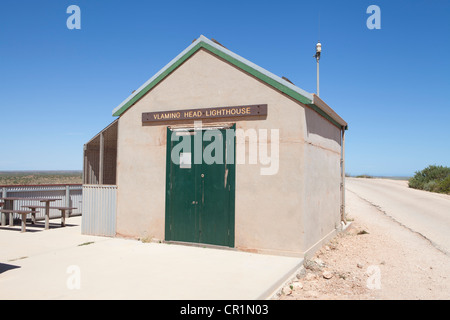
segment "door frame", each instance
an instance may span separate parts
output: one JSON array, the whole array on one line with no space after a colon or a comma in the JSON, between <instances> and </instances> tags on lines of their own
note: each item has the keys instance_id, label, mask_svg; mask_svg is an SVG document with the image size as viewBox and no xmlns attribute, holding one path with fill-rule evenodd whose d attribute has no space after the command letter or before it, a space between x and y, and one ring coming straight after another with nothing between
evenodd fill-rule
<instances>
[{"instance_id":1,"label":"door frame","mask_svg":"<svg viewBox=\"0 0 450 320\"><path fill-rule=\"evenodd\" d=\"M198 242L186 242L168 239L171 232L170 228L171 214L169 211L170 206L169 189L170 176L171 156L171 135L174 132L170 126L167 126L166 133L166 172L165 195L165 229L164 242L174 242L194 244L205 246L214 246L235 248L235 206L236 172L236 123L218 126L211 125L202 127L202 134L209 129L233 129L233 139L232 143L234 150L233 155L234 157L232 165L228 164L233 169L229 171L228 177L230 180L230 192L229 223L228 227L229 233L229 240L227 245L214 245ZM176 126L176 129L185 130L195 130L195 126ZM227 137L225 137L225 144L228 143Z\"/></svg>"}]
</instances>

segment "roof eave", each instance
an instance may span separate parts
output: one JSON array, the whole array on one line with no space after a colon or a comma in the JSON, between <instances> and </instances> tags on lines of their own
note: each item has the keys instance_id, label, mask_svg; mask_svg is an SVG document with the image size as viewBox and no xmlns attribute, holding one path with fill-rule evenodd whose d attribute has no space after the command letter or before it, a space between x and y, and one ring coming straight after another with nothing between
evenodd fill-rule
<instances>
[{"instance_id":1,"label":"roof eave","mask_svg":"<svg viewBox=\"0 0 450 320\"><path fill-rule=\"evenodd\" d=\"M318 96L316 94L312 94L313 97L312 102L309 106L319 108L326 116L326 118L332 122L337 126L346 130L348 129L348 125L346 121L344 120L330 107Z\"/></svg>"}]
</instances>

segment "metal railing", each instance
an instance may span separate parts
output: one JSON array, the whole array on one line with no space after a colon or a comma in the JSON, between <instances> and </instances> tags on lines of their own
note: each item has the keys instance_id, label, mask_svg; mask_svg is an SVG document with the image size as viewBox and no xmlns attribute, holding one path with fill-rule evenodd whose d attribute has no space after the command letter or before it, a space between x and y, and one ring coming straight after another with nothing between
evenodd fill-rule
<instances>
[{"instance_id":1,"label":"metal railing","mask_svg":"<svg viewBox=\"0 0 450 320\"><path fill-rule=\"evenodd\" d=\"M70 211L70 216L81 215L82 213L82 184L53 184L51 185L14 185L0 186L0 193L1 197L16 197L25 198L22 200L14 200L14 210L23 210L22 206L35 205L39 203L30 199L38 198L61 199L51 203L51 207L73 207L78 208ZM49 215L50 219L61 217L61 211L56 209L50 209ZM45 214L43 210L39 210L39 213L36 214L36 220L41 220L45 218ZM13 219L19 219L20 215L14 214Z\"/></svg>"}]
</instances>

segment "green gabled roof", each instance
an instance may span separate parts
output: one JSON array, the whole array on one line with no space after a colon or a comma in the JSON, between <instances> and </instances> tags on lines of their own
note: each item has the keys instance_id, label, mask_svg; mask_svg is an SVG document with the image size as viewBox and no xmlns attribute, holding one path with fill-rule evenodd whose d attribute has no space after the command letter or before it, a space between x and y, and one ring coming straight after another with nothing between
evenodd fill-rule
<instances>
[{"instance_id":1,"label":"green gabled roof","mask_svg":"<svg viewBox=\"0 0 450 320\"><path fill-rule=\"evenodd\" d=\"M347 127L347 123L343 120L322 101L315 95L307 92L297 87L291 83L273 74L262 68L239 56L227 49L203 36L200 36L187 48L137 90L117 107L113 111L113 116L120 116L167 76L199 50L202 48L218 56L244 71L282 92L294 99L313 108L313 109L339 127Z\"/></svg>"}]
</instances>

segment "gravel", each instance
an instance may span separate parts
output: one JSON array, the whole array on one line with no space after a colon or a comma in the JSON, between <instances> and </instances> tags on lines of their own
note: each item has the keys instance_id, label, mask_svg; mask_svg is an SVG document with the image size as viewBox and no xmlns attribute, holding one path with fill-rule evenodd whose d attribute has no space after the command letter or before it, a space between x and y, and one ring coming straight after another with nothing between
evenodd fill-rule
<instances>
[{"instance_id":1,"label":"gravel","mask_svg":"<svg viewBox=\"0 0 450 320\"><path fill-rule=\"evenodd\" d=\"M326 244L309 260L305 261L304 268L289 286L289 294L281 294L278 299L285 300L308 299L397 299L406 300L429 299L450 299L450 257L441 251L437 250L431 243L412 230L398 223L383 213L375 206L362 199L352 192L347 192L347 215L352 224L346 231L339 234L332 240Z\"/></svg>"}]
</instances>

